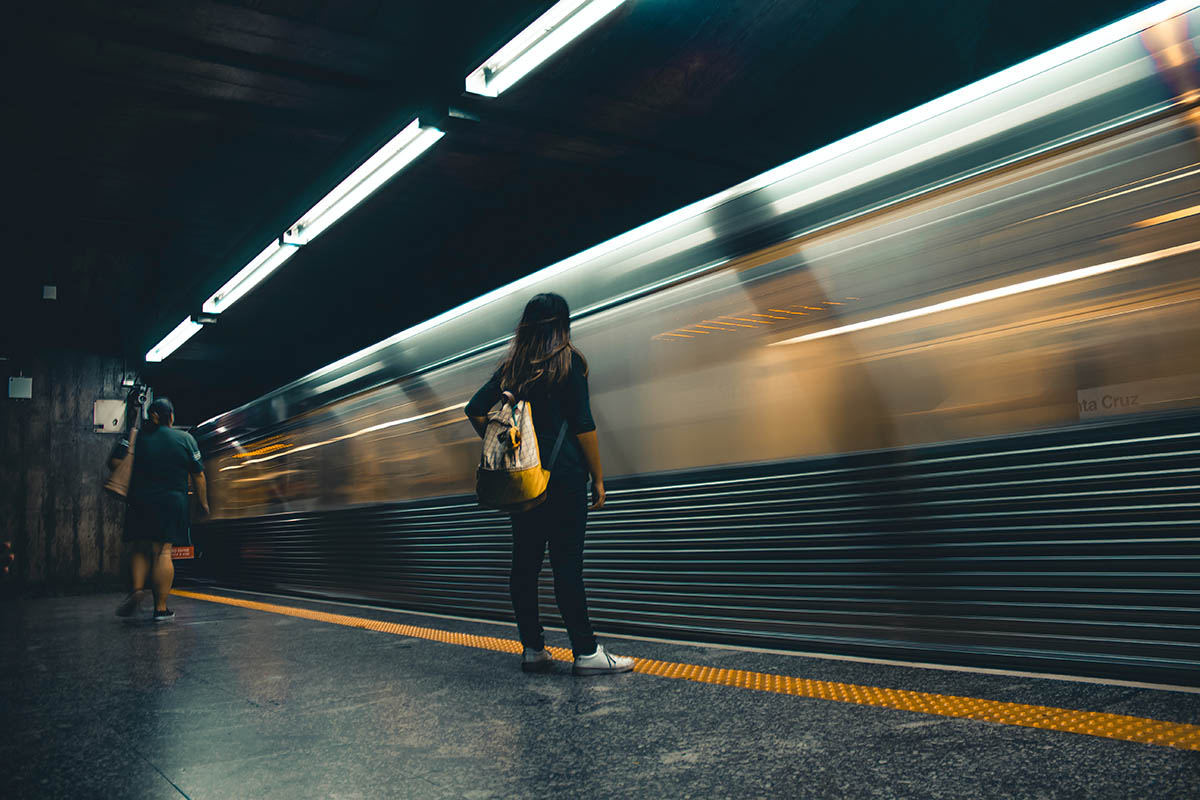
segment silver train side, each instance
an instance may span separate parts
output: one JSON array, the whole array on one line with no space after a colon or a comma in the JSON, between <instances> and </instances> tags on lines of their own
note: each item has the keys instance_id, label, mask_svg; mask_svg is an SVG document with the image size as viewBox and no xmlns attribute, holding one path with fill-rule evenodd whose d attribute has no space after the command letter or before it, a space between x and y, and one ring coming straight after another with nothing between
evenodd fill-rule
<instances>
[{"instance_id":1,"label":"silver train side","mask_svg":"<svg viewBox=\"0 0 1200 800\"><path fill-rule=\"evenodd\" d=\"M195 530L202 574L227 585L507 620L508 517L478 508L470 492L478 443L461 407L500 359L522 304L535 291L560 291L575 308L574 339L590 360L593 405L609 480L609 503L589 519L586 579L594 622L604 631L838 654L1200 684L1200 224L1200 118L1195 39L1200 13L1004 83L898 118L651 224L377 345L199 426L215 515ZM557 619L548 581L542 591L547 620Z\"/></svg>"}]
</instances>

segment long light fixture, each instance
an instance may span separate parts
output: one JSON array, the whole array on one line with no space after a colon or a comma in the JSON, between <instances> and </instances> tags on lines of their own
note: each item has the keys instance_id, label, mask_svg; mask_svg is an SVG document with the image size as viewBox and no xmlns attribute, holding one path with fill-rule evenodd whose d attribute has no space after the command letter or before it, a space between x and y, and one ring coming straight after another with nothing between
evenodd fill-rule
<instances>
[{"instance_id":1,"label":"long light fixture","mask_svg":"<svg viewBox=\"0 0 1200 800\"><path fill-rule=\"evenodd\" d=\"M428 149L444 135L439 128L422 125L418 118L405 127L296 221L278 240L270 244L203 304L203 311L220 314L291 257L299 247L309 243L357 206Z\"/></svg>"},{"instance_id":2,"label":"long light fixture","mask_svg":"<svg viewBox=\"0 0 1200 800\"><path fill-rule=\"evenodd\" d=\"M298 249L296 245L282 244L276 239L203 303L202 310L208 313L221 313L243 296L296 253Z\"/></svg>"},{"instance_id":3,"label":"long light fixture","mask_svg":"<svg viewBox=\"0 0 1200 800\"><path fill-rule=\"evenodd\" d=\"M440 129L426 125L415 119L315 204L281 236L266 247L202 304L203 313L220 314L230 307L294 255L301 246L310 242L357 206L428 149L444 135ZM166 358L203 327L188 317L146 354L146 361L159 362Z\"/></svg>"},{"instance_id":4,"label":"long light fixture","mask_svg":"<svg viewBox=\"0 0 1200 800\"><path fill-rule=\"evenodd\" d=\"M415 119L296 221L283 236L283 242L293 244L307 244L372 194L439 140L445 133L436 127L421 124L420 119Z\"/></svg>"},{"instance_id":5,"label":"long light fixture","mask_svg":"<svg viewBox=\"0 0 1200 800\"><path fill-rule=\"evenodd\" d=\"M270 244L202 304L204 313L218 314L226 310L294 255L299 247L309 243L366 199L439 140L445 133L415 119L298 219L284 234ZM466 82L467 91L494 97L510 87L556 52L621 5L625 0L561 0L468 76ZM162 361L199 330L201 326L188 318L146 354L146 361Z\"/></svg>"},{"instance_id":6,"label":"long light fixture","mask_svg":"<svg viewBox=\"0 0 1200 800\"><path fill-rule=\"evenodd\" d=\"M150 362L160 362L181 346L204 326L195 322L189 317L184 320L145 355L145 361Z\"/></svg>"},{"instance_id":7,"label":"long light fixture","mask_svg":"<svg viewBox=\"0 0 1200 800\"><path fill-rule=\"evenodd\" d=\"M773 343L768 346L782 346L800 343L868 329L929 315L1083 279L1172 257L1200 251L1200 240L1189 243L1051 275L976 293L934 304L803 335Z\"/></svg>"},{"instance_id":8,"label":"long light fixture","mask_svg":"<svg viewBox=\"0 0 1200 800\"><path fill-rule=\"evenodd\" d=\"M464 86L467 92L494 98L513 85L555 53L623 4L624 0L561 0L467 76Z\"/></svg>"}]
</instances>

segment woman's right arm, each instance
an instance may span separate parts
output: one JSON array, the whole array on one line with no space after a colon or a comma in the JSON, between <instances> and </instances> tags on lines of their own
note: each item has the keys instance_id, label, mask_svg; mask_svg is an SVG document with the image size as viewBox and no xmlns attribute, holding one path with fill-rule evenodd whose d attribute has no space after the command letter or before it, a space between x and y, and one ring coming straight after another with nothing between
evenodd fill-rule
<instances>
[{"instance_id":1,"label":"woman's right arm","mask_svg":"<svg viewBox=\"0 0 1200 800\"><path fill-rule=\"evenodd\" d=\"M595 423L590 408L590 394L585 363L577 353L573 353L571 370L568 376L567 387L567 401L565 410L569 428L576 436L593 482L592 503L589 508L593 510L601 508L605 501L605 492L603 470L600 457Z\"/></svg>"},{"instance_id":2,"label":"woman's right arm","mask_svg":"<svg viewBox=\"0 0 1200 800\"><path fill-rule=\"evenodd\" d=\"M592 497L592 504L588 507L593 510L601 508L605 501L605 491L603 473L599 452L597 435L595 429L577 434L577 437L593 482Z\"/></svg>"}]
</instances>

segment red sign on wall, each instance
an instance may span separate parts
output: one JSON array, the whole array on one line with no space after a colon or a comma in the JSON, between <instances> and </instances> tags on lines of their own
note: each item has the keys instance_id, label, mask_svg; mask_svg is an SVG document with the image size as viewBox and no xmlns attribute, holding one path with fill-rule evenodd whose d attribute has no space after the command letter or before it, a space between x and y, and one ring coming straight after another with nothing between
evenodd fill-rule
<instances>
[{"instance_id":1,"label":"red sign on wall","mask_svg":"<svg viewBox=\"0 0 1200 800\"><path fill-rule=\"evenodd\" d=\"M172 546L172 560L187 559L194 559L194 546Z\"/></svg>"}]
</instances>

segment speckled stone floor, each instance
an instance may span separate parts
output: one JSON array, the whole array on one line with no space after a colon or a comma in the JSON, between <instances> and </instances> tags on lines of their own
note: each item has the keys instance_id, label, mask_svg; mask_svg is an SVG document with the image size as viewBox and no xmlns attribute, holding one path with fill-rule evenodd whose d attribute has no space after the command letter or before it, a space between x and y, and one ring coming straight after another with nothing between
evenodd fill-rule
<instances>
[{"instance_id":1,"label":"speckled stone floor","mask_svg":"<svg viewBox=\"0 0 1200 800\"><path fill-rule=\"evenodd\" d=\"M575 679L565 664L546 675L525 675L509 655L175 597L176 621L162 625L113 617L116 594L39 600L5 606L0 621L0 796L7 798L490 798L494 797L697 798L1200 798L1200 752L773 694L643 675ZM839 681L1200 723L1200 695L1077 682L911 668L609 638L613 650L630 655ZM429 627L514 638L514 627L275 598L260 599ZM565 635L550 633L551 644L565 644Z\"/></svg>"}]
</instances>

